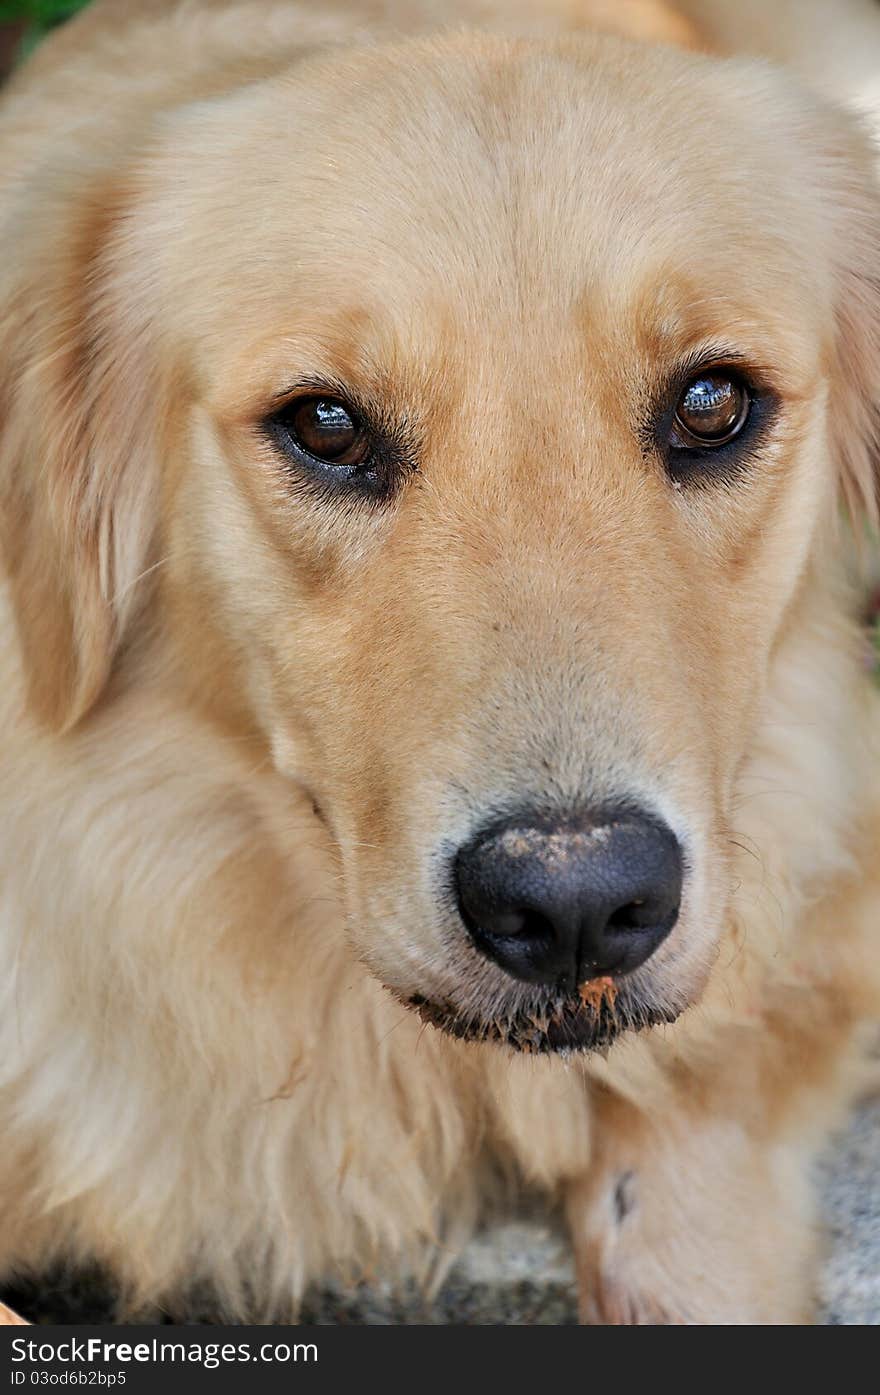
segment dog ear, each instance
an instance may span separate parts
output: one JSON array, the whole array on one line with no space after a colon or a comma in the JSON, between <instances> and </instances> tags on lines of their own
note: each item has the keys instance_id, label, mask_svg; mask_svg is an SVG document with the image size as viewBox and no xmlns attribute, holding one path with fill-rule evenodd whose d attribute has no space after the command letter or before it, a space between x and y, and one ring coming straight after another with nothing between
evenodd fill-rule
<instances>
[{"instance_id":1,"label":"dog ear","mask_svg":"<svg viewBox=\"0 0 880 1395\"><path fill-rule=\"evenodd\" d=\"M836 460L843 498L858 535L866 521L875 528L880 520L880 166L873 144L855 141L849 128L845 162L838 158L822 192L834 224L832 232L836 271L836 325L831 367L829 405L832 447Z\"/></svg>"},{"instance_id":2,"label":"dog ear","mask_svg":"<svg viewBox=\"0 0 880 1395\"><path fill-rule=\"evenodd\" d=\"M145 567L152 532L155 471L151 433L151 393L142 332L122 302L119 271L109 249L124 219L118 185L109 188L105 177L90 184L81 172L76 194L64 198L65 178L52 182L53 193L24 194L0 224L0 239L11 252L0 272L0 538L33 708L43 720L60 731L71 727L89 710L103 689L132 608L136 580Z\"/></svg>"}]
</instances>

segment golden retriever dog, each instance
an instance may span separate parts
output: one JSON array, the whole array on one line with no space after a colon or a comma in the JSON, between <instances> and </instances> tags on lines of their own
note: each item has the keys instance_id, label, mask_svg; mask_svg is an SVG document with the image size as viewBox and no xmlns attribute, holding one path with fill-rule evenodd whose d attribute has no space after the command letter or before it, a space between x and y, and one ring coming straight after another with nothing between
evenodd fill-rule
<instances>
[{"instance_id":1,"label":"golden retriever dog","mask_svg":"<svg viewBox=\"0 0 880 1395\"><path fill-rule=\"evenodd\" d=\"M880 208L872 149L857 119L780 67L715 51L725 36L651 0L339 0L311 5L268 0L101 0L46 43L8 86L0 119L0 473L3 554L0 1106L0 1268L10 1277L64 1258L108 1265L128 1303L179 1303L197 1281L232 1315L292 1315L310 1282L375 1273L437 1277L487 1208L520 1190L539 1191L567 1215L587 1322L789 1323L811 1319L820 1228L810 1188L811 1161L859 1086L864 1039L880 1002L880 714L859 631L854 536L875 511L876 404L880 385Z\"/></svg>"}]
</instances>

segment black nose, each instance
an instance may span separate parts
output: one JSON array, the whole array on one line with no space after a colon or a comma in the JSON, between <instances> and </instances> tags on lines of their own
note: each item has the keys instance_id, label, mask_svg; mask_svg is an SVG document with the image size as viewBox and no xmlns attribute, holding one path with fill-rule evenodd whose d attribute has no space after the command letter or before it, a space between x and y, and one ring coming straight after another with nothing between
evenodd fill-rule
<instances>
[{"instance_id":1,"label":"black nose","mask_svg":"<svg viewBox=\"0 0 880 1395\"><path fill-rule=\"evenodd\" d=\"M527 815L486 829L456 855L455 872L461 915L478 948L517 978L534 983L552 983L570 989L596 976L627 973L645 962L673 927L678 916L683 880L682 856L677 839L667 826L639 811L630 808L592 811L565 822Z\"/></svg>"}]
</instances>

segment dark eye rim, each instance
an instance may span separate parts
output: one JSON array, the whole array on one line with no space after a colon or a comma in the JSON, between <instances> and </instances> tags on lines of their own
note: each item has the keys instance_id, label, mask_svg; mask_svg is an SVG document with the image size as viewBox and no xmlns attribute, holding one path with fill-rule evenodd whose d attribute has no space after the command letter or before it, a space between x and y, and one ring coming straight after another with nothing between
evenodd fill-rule
<instances>
[{"instance_id":1,"label":"dark eye rim","mask_svg":"<svg viewBox=\"0 0 880 1395\"><path fill-rule=\"evenodd\" d=\"M407 476L417 472L417 435L406 420L395 420L377 404L371 404L340 382L308 377L282 393L259 424L261 433L288 467L292 484L310 488L322 497L335 498L342 494L381 504L393 497ZM354 422L368 437L369 449L365 459L356 463L333 462L314 455L298 442L290 427L290 418L305 402L316 399L338 401L344 406Z\"/></svg>"}]
</instances>

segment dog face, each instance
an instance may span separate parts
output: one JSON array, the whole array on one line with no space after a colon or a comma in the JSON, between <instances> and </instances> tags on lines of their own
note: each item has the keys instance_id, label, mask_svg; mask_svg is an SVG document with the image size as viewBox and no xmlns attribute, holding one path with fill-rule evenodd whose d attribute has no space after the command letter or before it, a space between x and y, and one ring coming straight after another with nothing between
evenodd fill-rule
<instances>
[{"instance_id":1,"label":"dog face","mask_svg":"<svg viewBox=\"0 0 880 1395\"><path fill-rule=\"evenodd\" d=\"M61 619L23 544L9 540L29 630L53 623L61 661L34 698L60 722L85 710L124 632L183 657L192 698L233 731L264 742L278 769L308 790L337 850L352 944L382 983L435 1024L531 1050L592 1047L625 1028L672 1020L700 995L723 933L729 895L730 808L774 649L832 512L840 479L867 497L872 256L877 253L868 156L843 121L761 70L598 40L543 46L446 39L307 64L296 73L169 117L152 150L109 194L104 180L81 221L96 288L86 311L100 328L65 478L80 477L54 533L80 509ZM10 485L18 537L47 525L37 486ZM73 330L85 312L67 296L45 310ZM161 563L134 605L132 582L151 563ZM82 252L56 254L59 279Z\"/></svg>"}]
</instances>

